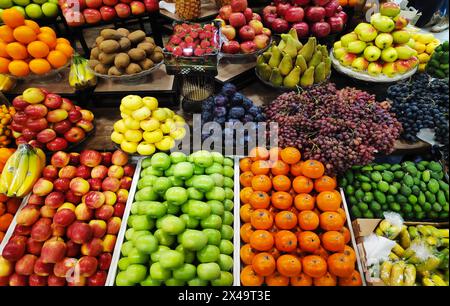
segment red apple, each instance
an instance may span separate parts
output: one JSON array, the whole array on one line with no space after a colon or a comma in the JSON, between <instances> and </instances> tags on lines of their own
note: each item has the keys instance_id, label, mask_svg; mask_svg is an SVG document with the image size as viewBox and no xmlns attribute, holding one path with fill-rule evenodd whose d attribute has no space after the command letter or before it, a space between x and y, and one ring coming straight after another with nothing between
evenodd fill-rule
<instances>
[{"instance_id":1,"label":"red apple","mask_svg":"<svg viewBox=\"0 0 450 306\"><path fill-rule=\"evenodd\" d=\"M52 129L57 133L60 135L62 135L69 130L72 126L71 122L67 119L68 120L59 121L61 122L54 123Z\"/></svg>"},{"instance_id":2,"label":"red apple","mask_svg":"<svg viewBox=\"0 0 450 306\"><path fill-rule=\"evenodd\" d=\"M68 25L72 27L76 27L85 24L85 19L83 15L80 11L72 9L67 9L67 10L63 12L64 17Z\"/></svg>"},{"instance_id":3,"label":"red apple","mask_svg":"<svg viewBox=\"0 0 450 306\"><path fill-rule=\"evenodd\" d=\"M22 275L20 275L16 273L13 273L9 278L9 286L27 286L28 284L28 276Z\"/></svg>"},{"instance_id":4,"label":"red apple","mask_svg":"<svg viewBox=\"0 0 450 306\"><path fill-rule=\"evenodd\" d=\"M75 212L69 209L63 209L57 211L53 219L53 222L57 225L63 226L66 227L73 223L76 219L76 217Z\"/></svg>"},{"instance_id":5,"label":"red apple","mask_svg":"<svg viewBox=\"0 0 450 306\"><path fill-rule=\"evenodd\" d=\"M313 24L311 28L311 31L313 35L319 38L328 36L330 34L331 30L330 24L329 24L326 22L317 22Z\"/></svg>"},{"instance_id":6,"label":"red apple","mask_svg":"<svg viewBox=\"0 0 450 306\"><path fill-rule=\"evenodd\" d=\"M77 167L77 169L76 176L81 178L86 179L90 178L91 174L91 170L92 171L90 167L83 165L81 165Z\"/></svg>"},{"instance_id":7,"label":"red apple","mask_svg":"<svg viewBox=\"0 0 450 306\"><path fill-rule=\"evenodd\" d=\"M244 12L244 11L248 6L247 0L232 0L231 3L231 7L233 12Z\"/></svg>"},{"instance_id":8,"label":"red apple","mask_svg":"<svg viewBox=\"0 0 450 306\"><path fill-rule=\"evenodd\" d=\"M76 243L71 240L70 240L66 243L67 249L66 256L69 257L78 257L81 253L81 245Z\"/></svg>"},{"instance_id":9,"label":"red apple","mask_svg":"<svg viewBox=\"0 0 450 306\"><path fill-rule=\"evenodd\" d=\"M66 192L69 190L70 180L69 178L58 178L53 182L54 186L54 190L62 192Z\"/></svg>"},{"instance_id":10,"label":"red apple","mask_svg":"<svg viewBox=\"0 0 450 306\"><path fill-rule=\"evenodd\" d=\"M52 233L51 225L52 223L52 219L48 218L41 218L32 226L31 235L32 240L38 242L43 242L47 240L51 237Z\"/></svg>"},{"instance_id":11,"label":"red apple","mask_svg":"<svg viewBox=\"0 0 450 306\"><path fill-rule=\"evenodd\" d=\"M144 0L144 2L147 12L151 12L150 13L159 11L159 4L158 0Z\"/></svg>"},{"instance_id":12,"label":"red apple","mask_svg":"<svg viewBox=\"0 0 450 306\"><path fill-rule=\"evenodd\" d=\"M47 195L47 196L45 199L45 205L46 205L51 208L56 209L60 207L64 202L65 198L63 193L59 191L54 191Z\"/></svg>"},{"instance_id":13,"label":"red apple","mask_svg":"<svg viewBox=\"0 0 450 306\"><path fill-rule=\"evenodd\" d=\"M121 150L116 150L112 155L111 162L112 160L112 164L120 166L123 166L127 164L128 162L128 155L124 152Z\"/></svg>"},{"instance_id":14,"label":"red apple","mask_svg":"<svg viewBox=\"0 0 450 306\"><path fill-rule=\"evenodd\" d=\"M55 263L63 259L65 255L66 251L66 246L63 239L56 237L46 241L43 246L41 252L41 257L43 262L46 263Z\"/></svg>"},{"instance_id":15,"label":"red apple","mask_svg":"<svg viewBox=\"0 0 450 306\"><path fill-rule=\"evenodd\" d=\"M285 16L285 20L292 23L300 22L303 20L304 16L304 12L302 8L300 7L290 7L286 12Z\"/></svg>"},{"instance_id":16,"label":"red apple","mask_svg":"<svg viewBox=\"0 0 450 306\"><path fill-rule=\"evenodd\" d=\"M44 144L43 144L35 139L32 140L27 143L34 148L38 148L42 149L44 148Z\"/></svg>"},{"instance_id":17,"label":"red apple","mask_svg":"<svg viewBox=\"0 0 450 306\"><path fill-rule=\"evenodd\" d=\"M93 121L94 119L94 115L91 111L83 109L80 110L80 111L82 115L82 119L88 121Z\"/></svg>"},{"instance_id":18,"label":"red apple","mask_svg":"<svg viewBox=\"0 0 450 306\"><path fill-rule=\"evenodd\" d=\"M253 41L258 49L264 49L268 45L270 40L268 36L264 34L258 34L260 35L256 35Z\"/></svg>"},{"instance_id":19,"label":"red apple","mask_svg":"<svg viewBox=\"0 0 450 306\"><path fill-rule=\"evenodd\" d=\"M32 226L18 225L17 224L14 230L13 235L14 236L27 236L31 234L31 230Z\"/></svg>"},{"instance_id":20,"label":"red apple","mask_svg":"<svg viewBox=\"0 0 450 306\"><path fill-rule=\"evenodd\" d=\"M36 136L36 138L39 142L44 143L44 144L49 142L56 138L56 132L52 129L47 128L39 132Z\"/></svg>"},{"instance_id":21,"label":"red apple","mask_svg":"<svg viewBox=\"0 0 450 306\"><path fill-rule=\"evenodd\" d=\"M106 6L113 6L117 4L118 2L119 4L119 0L103 0L103 4Z\"/></svg>"},{"instance_id":22,"label":"red apple","mask_svg":"<svg viewBox=\"0 0 450 306\"><path fill-rule=\"evenodd\" d=\"M104 179L108 174L108 169L106 166L102 165L99 165L92 168L91 173L91 177L94 178Z\"/></svg>"},{"instance_id":23,"label":"red apple","mask_svg":"<svg viewBox=\"0 0 450 306\"><path fill-rule=\"evenodd\" d=\"M339 6L339 1L337 0L331 0L324 6L325 10L325 13L326 17L331 17L336 13Z\"/></svg>"},{"instance_id":24,"label":"red apple","mask_svg":"<svg viewBox=\"0 0 450 306\"><path fill-rule=\"evenodd\" d=\"M105 191L111 191L115 192L119 190L120 186L120 181L116 178L108 177L104 179L102 183L102 190ZM252 41L251 43L253 43ZM256 46L255 47L256 49Z\"/></svg>"},{"instance_id":25,"label":"red apple","mask_svg":"<svg viewBox=\"0 0 450 306\"><path fill-rule=\"evenodd\" d=\"M291 8L291 4L289 3L279 3L276 8L277 8L277 12L278 16L283 17L284 17L288 9Z\"/></svg>"},{"instance_id":26,"label":"red apple","mask_svg":"<svg viewBox=\"0 0 450 306\"><path fill-rule=\"evenodd\" d=\"M69 154L63 151L59 151L55 153L54 153L51 158L51 165L52 165L57 168L62 168L68 165L70 161L70 157Z\"/></svg>"},{"instance_id":27,"label":"red apple","mask_svg":"<svg viewBox=\"0 0 450 306\"><path fill-rule=\"evenodd\" d=\"M31 194L28 200L28 204L33 205L40 205L38 206L44 205L44 197L39 196L35 194Z\"/></svg>"},{"instance_id":28,"label":"red apple","mask_svg":"<svg viewBox=\"0 0 450 306\"><path fill-rule=\"evenodd\" d=\"M89 277L93 275L96 271L97 270L98 262L96 258L92 256L83 256L78 260L77 265L79 268L80 275L84 277Z\"/></svg>"},{"instance_id":29,"label":"red apple","mask_svg":"<svg viewBox=\"0 0 450 306\"><path fill-rule=\"evenodd\" d=\"M75 204L76 204L80 203L81 199L81 196L78 196L73 193L73 191L69 190L65 193L65 200L70 203Z\"/></svg>"},{"instance_id":30,"label":"red apple","mask_svg":"<svg viewBox=\"0 0 450 306\"><path fill-rule=\"evenodd\" d=\"M292 29L293 27L297 32L298 37L300 38L307 37L309 34L309 25L305 22L300 22L292 25Z\"/></svg>"},{"instance_id":31,"label":"red apple","mask_svg":"<svg viewBox=\"0 0 450 306\"><path fill-rule=\"evenodd\" d=\"M344 24L346 24L348 19L348 17L347 13L343 12L345 11L341 11L336 14L335 15L336 17L340 17L342 20Z\"/></svg>"},{"instance_id":32,"label":"red apple","mask_svg":"<svg viewBox=\"0 0 450 306\"><path fill-rule=\"evenodd\" d=\"M20 96L17 96L13 99L12 104L17 111L22 111L30 104L23 100L23 95L18 95Z\"/></svg>"},{"instance_id":33,"label":"red apple","mask_svg":"<svg viewBox=\"0 0 450 306\"><path fill-rule=\"evenodd\" d=\"M82 196L88 192L90 188L88 181L85 180L79 177L76 177L72 179L70 183L70 188L74 193L74 194L78 196Z\"/></svg>"},{"instance_id":34,"label":"red apple","mask_svg":"<svg viewBox=\"0 0 450 306\"><path fill-rule=\"evenodd\" d=\"M283 19L279 18L277 18L271 23L271 27L275 33L283 33L288 31L289 27L289 25L287 21Z\"/></svg>"},{"instance_id":35,"label":"red apple","mask_svg":"<svg viewBox=\"0 0 450 306\"><path fill-rule=\"evenodd\" d=\"M292 0L292 4L300 6L304 6L310 3L311 0Z\"/></svg>"},{"instance_id":36,"label":"red apple","mask_svg":"<svg viewBox=\"0 0 450 306\"><path fill-rule=\"evenodd\" d=\"M56 94L51 93L47 95L44 101L44 105L51 109L56 109L60 108L62 103L62 97Z\"/></svg>"},{"instance_id":37,"label":"red apple","mask_svg":"<svg viewBox=\"0 0 450 306\"><path fill-rule=\"evenodd\" d=\"M313 0L313 3L318 6L323 6L327 4L330 0Z\"/></svg>"},{"instance_id":38,"label":"red apple","mask_svg":"<svg viewBox=\"0 0 450 306\"><path fill-rule=\"evenodd\" d=\"M112 217L108 220L107 225L107 233L109 234L113 234L117 235L120 230L121 224L121 218L117 217ZM113 213L115 209L110 206L104 206L106 207L110 207L113 209Z\"/></svg>"},{"instance_id":39,"label":"red apple","mask_svg":"<svg viewBox=\"0 0 450 306\"><path fill-rule=\"evenodd\" d=\"M332 33L338 33L344 30L344 23L341 17L331 16L333 17L328 18L327 21L330 26L331 30L329 31Z\"/></svg>"},{"instance_id":40,"label":"red apple","mask_svg":"<svg viewBox=\"0 0 450 306\"><path fill-rule=\"evenodd\" d=\"M87 279L87 282L88 286L104 286L106 282L107 277L107 273L104 271L97 271L91 276Z\"/></svg>"},{"instance_id":41,"label":"red apple","mask_svg":"<svg viewBox=\"0 0 450 306\"><path fill-rule=\"evenodd\" d=\"M324 19L326 11L325 10L323 7L315 6L310 7L306 8L305 13L306 19L311 22L318 22Z\"/></svg>"},{"instance_id":42,"label":"red apple","mask_svg":"<svg viewBox=\"0 0 450 306\"><path fill-rule=\"evenodd\" d=\"M46 116L48 111L46 106L42 104L31 104L26 107L24 111L26 115L30 118L36 119L45 117Z\"/></svg>"},{"instance_id":43,"label":"red apple","mask_svg":"<svg viewBox=\"0 0 450 306\"><path fill-rule=\"evenodd\" d=\"M220 18L226 21L228 21L233 11L232 10L231 5L224 5L226 6L222 6L219 11Z\"/></svg>"},{"instance_id":44,"label":"red apple","mask_svg":"<svg viewBox=\"0 0 450 306\"><path fill-rule=\"evenodd\" d=\"M75 177L77 172L77 167L71 165L67 165L60 169L59 174L58 172L59 178L64 178L71 179Z\"/></svg>"},{"instance_id":45,"label":"red apple","mask_svg":"<svg viewBox=\"0 0 450 306\"><path fill-rule=\"evenodd\" d=\"M83 15L86 21L86 23L91 24L95 24L101 21L102 20L100 12L97 9L93 9L90 8L83 10Z\"/></svg>"},{"instance_id":46,"label":"red apple","mask_svg":"<svg viewBox=\"0 0 450 306\"><path fill-rule=\"evenodd\" d=\"M39 218L39 211L40 207L27 204L22 210L17 213L16 220L17 224L27 226L32 226Z\"/></svg>"},{"instance_id":47,"label":"red apple","mask_svg":"<svg viewBox=\"0 0 450 306\"><path fill-rule=\"evenodd\" d=\"M103 244L101 239L99 238L93 238L93 239L86 243L82 244L81 249L81 254L84 255L89 256L93 256L95 257L100 255L103 251Z\"/></svg>"},{"instance_id":48,"label":"red apple","mask_svg":"<svg viewBox=\"0 0 450 306\"><path fill-rule=\"evenodd\" d=\"M247 23L253 19L253 12L251 8L246 8L243 13L246 19Z\"/></svg>"},{"instance_id":49,"label":"red apple","mask_svg":"<svg viewBox=\"0 0 450 306\"><path fill-rule=\"evenodd\" d=\"M93 130L94 128L93 122L82 119L76 123L76 125L77 127L82 128L85 132L89 132Z\"/></svg>"},{"instance_id":50,"label":"red apple","mask_svg":"<svg viewBox=\"0 0 450 306\"><path fill-rule=\"evenodd\" d=\"M17 121L12 121L11 124L11 129L16 132L21 133L23 129L23 125L16 122ZM17 137L16 135L15 137ZM25 141L26 143L26 140Z\"/></svg>"},{"instance_id":51,"label":"red apple","mask_svg":"<svg viewBox=\"0 0 450 306\"><path fill-rule=\"evenodd\" d=\"M53 270L54 275L57 277L65 279L73 275L75 266L77 264L77 260L76 258L72 258L66 257L60 261L55 264Z\"/></svg>"},{"instance_id":52,"label":"red apple","mask_svg":"<svg viewBox=\"0 0 450 306\"><path fill-rule=\"evenodd\" d=\"M91 178L87 180L90 186L90 190L95 191L100 191L102 188L102 179L98 178Z\"/></svg>"},{"instance_id":53,"label":"red apple","mask_svg":"<svg viewBox=\"0 0 450 306\"><path fill-rule=\"evenodd\" d=\"M44 263L42 258L40 256L36 261L34 265L33 270L34 274L42 276L46 276L50 275L53 271L53 264L49 263Z\"/></svg>"},{"instance_id":54,"label":"red apple","mask_svg":"<svg viewBox=\"0 0 450 306\"><path fill-rule=\"evenodd\" d=\"M86 4L87 7L90 8L99 8L101 7L103 3L102 0L85 0Z\"/></svg>"},{"instance_id":55,"label":"red apple","mask_svg":"<svg viewBox=\"0 0 450 306\"><path fill-rule=\"evenodd\" d=\"M130 8L127 4L121 3L118 4L114 6L114 7L116 11L118 17L121 18L126 18L130 16L131 12Z\"/></svg>"},{"instance_id":56,"label":"red apple","mask_svg":"<svg viewBox=\"0 0 450 306\"><path fill-rule=\"evenodd\" d=\"M89 222L89 226L91 226L93 234L93 237L98 238L102 238L106 233L107 229L107 225L105 221L103 220L92 220Z\"/></svg>"},{"instance_id":57,"label":"red apple","mask_svg":"<svg viewBox=\"0 0 450 306\"><path fill-rule=\"evenodd\" d=\"M36 255L26 254L16 262L15 267L15 272L21 275L25 275L29 276L29 275L33 274L34 266L37 259Z\"/></svg>"},{"instance_id":58,"label":"red apple","mask_svg":"<svg viewBox=\"0 0 450 306\"><path fill-rule=\"evenodd\" d=\"M264 8L262 12L263 16L270 14L275 14L276 16L277 12L277 7L273 5L269 5L265 7Z\"/></svg>"},{"instance_id":59,"label":"red apple","mask_svg":"<svg viewBox=\"0 0 450 306\"><path fill-rule=\"evenodd\" d=\"M103 152L101 153L102 157L102 161L101 164L108 167L111 165L112 161L112 153L110 152ZM134 173L134 170L133 171Z\"/></svg>"},{"instance_id":60,"label":"red apple","mask_svg":"<svg viewBox=\"0 0 450 306\"><path fill-rule=\"evenodd\" d=\"M48 276L47 281L48 286L65 286L66 282L64 277L58 277L53 274Z\"/></svg>"},{"instance_id":61,"label":"red apple","mask_svg":"<svg viewBox=\"0 0 450 306\"><path fill-rule=\"evenodd\" d=\"M255 37L255 33L254 29L250 26L249 25L245 25L239 29L239 37L244 41L249 41L254 39Z\"/></svg>"},{"instance_id":62,"label":"red apple","mask_svg":"<svg viewBox=\"0 0 450 306\"><path fill-rule=\"evenodd\" d=\"M246 23L247 22L245 17L244 14L239 12L240 13L232 13L230 16L229 21L230 25L236 28L239 28L245 25Z\"/></svg>"},{"instance_id":63,"label":"red apple","mask_svg":"<svg viewBox=\"0 0 450 306\"><path fill-rule=\"evenodd\" d=\"M29 285L30 286L39 286L44 287L42 286L47 286L47 277L45 276L41 276L34 274L33 274L29 276L29 281L28 279Z\"/></svg>"},{"instance_id":64,"label":"red apple","mask_svg":"<svg viewBox=\"0 0 450 306\"><path fill-rule=\"evenodd\" d=\"M116 216L121 218L123 216L125 208L125 203L116 203L114 206L114 216Z\"/></svg>"},{"instance_id":65,"label":"red apple","mask_svg":"<svg viewBox=\"0 0 450 306\"><path fill-rule=\"evenodd\" d=\"M113 206L108 205L104 205L95 210L95 217L98 219L106 221L110 219L114 214L114 210Z\"/></svg>"},{"instance_id":66,"label":"red apple","mask_svg":"<svg viewBox=\"0 0 450 306\"><path fill-rule=\"evenodd\" d=\"M103 193L98 191L89 191L86 195L84 199L85 202L88 207L92 209L96 209L102 206L105 202L105 197Z\"/></svg>"},{"instance_id":67,"label":"red apple","mask_svg":"<svg viewBox=\"0 0 450 306\"><path fill-rule=\"evenodd\" d=\"M24 254L26 249L26 245L27 239L25 236L14 236L8 241L3 250L2 255L6 260L14 262L15 261L19 260Z\"/></svg>"},{"instance_id":68,"label":"red apple","mask_svg":"<svg viewBox=\"0 0 450 306\"><path fill-rule=\"evenodd\" d=\"M130 3L131 13L134 15L141 15L141 14L145 13L146 9L144 3L140 1L133 1Z\"/></svg>"},{"instance_id":69,"label":"red apple","mask_svg":"<svg viewBox=\"0 0 450 306\"><path fill-rule=\"evenodd\" d=\"M99 269L104 271L108 271L112 260L112 255L109 253L102 253L99 257L98 259L99 263Z\"/></svg>"},{"instance_id":70,"label":"red apple","mask_svg":"<svg viewBox=\"0 0 450 306\"><path fill-rule=\"evenodd\" d=\"M115 9L109 6L103 6L99 9L100 11L101 17L103 21L109 21L114 20L115 17L116 19L116 13Z\"/></svg>"},{"instance_id":71,"label":"red apple","mask_svg":"<svg viewBox=\"0 0 450 306\"><path fill-rule=\"evenodd\" d=\"M102 159L102 158L101 154L97 151L93 150L83 150L81 153L80 158L80 162L81 164L89 167L93 167L97 166L101 163Z\"/></svg>"},{"instance_id":72,"label":"red apple","mask_svg":"<svg viewBox=\"0 0 450 306\"><path fill-rule=\"evenodd\" d=\"M80 162L80 154L76 152L71 152L70 154L69 152L70 160L69 164L74 166L78 166Z\"/></svg>"},{"instance_id":73,"label":"red apple","mask_svg":"<svg viewBox=\"0 0 450 306\"><path fill-rule=\"evenodd\" d=\"M79 142L85 138L85 134L84 130L78 127L72 127L71 129L64 134L64 138L68 141L72 143L76 143Z\"/></svg>"},{"instance_id":74,"label":"red apple","mask_svg":"<svg viewBox=\"0 0 450 306\"><path fill-rule=\"evenodd\" d=\"M87 224L82 222L76 222L71 224L68 228L67 233L67 237L77 244L81 244L89 242L92 238L93 234L91 227Z\"/></svg>"},{"instance_id":75,"label":"red apple","mask_svg":"<svg viewBox=\"0 0 450 306\"><path fill-rule=\"evenodd\" d=\"M27 128L24 128L22 131L22 136L26 141L30 141L36 137L37 133Z\"/></svg>"},{"instance_id":76,"label":"red apple","mask_svg":"<svg viewBox=\"0 0 450 306\"><path fill-rule=\"evenodd\" d=\"M48 127L48 123L46 119L44 118L40 118L36 119L28 118L25 125L31 130L35 132L39 132L47 128Z\"/></svg>"},{"instance_id":77,"label":"red apple","mask_svg":"<svg viewBox=\"0 0 450 306\"><path fill-rule=\"evenodd\" d=\"M56 138L50 142L46 144L47 149L51 151L65 150L68 146L68 144L66 140L62 138L58 137L59 138Z\"/></svg>"},{"instance_id":78,"label":"red apple","mask_svg":"<svg viewBox=\"0 0 450 306\"><path fill-rule=\"evenodd\" d=\"M127 176L125 176L120 179L120 187L121 189L125 189L129 190L131 187L132 182L132 178Z\"/></svg>"},{"instance_id":79,"label":"red apple","mask_svg":"<svg viewBox=\"0 0 450 306\"><path fill-rule=\"evenodd\" d=\"M124 189L120 189L116 192L117 200L118 202L122 203L126 203L129 194L128 190Z\"/></svg>"},{"instance_id":80,"label":"red apple","mask_svg":"<svg viewBox=\"0 0 450 306\"><path fill-rule=\"evenodd\" d=\"M18 124L23 125L25 124L28 118L27 114L23 111L17 111L12 117L14 122ZM28 106L30 105L28 104L27 104Z\"/></svg>"},{"instance_id":81,"label":"red apple","mask_svg":"<svg viewBox=\"0 0 450 306\"><path fill-rule=\"evenodd\" d=\"M43 242L41 241L37 241L31 237L27 239L26 246L26 251L30 254L32 254L38 256L40 255L43 244Z\"/></svg>"}]
</instances>

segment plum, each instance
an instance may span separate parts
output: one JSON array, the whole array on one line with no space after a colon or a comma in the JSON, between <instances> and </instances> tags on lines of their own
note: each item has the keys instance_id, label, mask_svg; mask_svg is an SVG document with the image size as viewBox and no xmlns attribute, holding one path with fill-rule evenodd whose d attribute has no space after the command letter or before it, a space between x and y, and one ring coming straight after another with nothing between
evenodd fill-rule
<instances>
[{"instance_id":1,"label":"plum","mask_svg":"<svg viewBox=\"0 0 450 306\"><path fill-rule=\"evenodd\" d=\"M222 88L222 93L227 96L232 96L236 93L237 89L236 86L231 83L225 83L223 87Z\"/></svg>"},{"instance_id":2,"label":"plum","mask_svg":"<svg viewBox=\"0 0 450 306\"><path fill-rule=\"evenodd\" d=\"M229 113L229 117L234 119L238 119L244 117L245 115L245 109L242 107L234 107L230 109Z\"/></svg>"},{"instance_id":3,"label":"plum","mask_svg":"<svg viewBox=\"0 0 450 306\"><path fill-rule=\"evenodd\" d=\"M217 117L225 117L227 113L227 109L223 106L219 106L221 107L216 107L214 111L214 115Z\"/></svg>"},{"instance_id":4,"label":"plum","mask_svg":"<svg viewBox=\"0 0 450 306\"><path fill-rule=\"evenodd\" d=\"M231 105L234 106L241 106L245 97L240 93L239 92L235 94L231 99Z\"/></svg>"},{"instance_id":5,"label":"plum","mask_svg":"<svg viewBox=\"0 0 450 306\"><path fill-rule=\"evenodd\" d=\"M215 106L220 107L224 107L228 102L227 98L223 95L218 95L216 96L215 96L214 100Z\"/></svg>"},{"instance_id":6,"label":"plum","mask_svg":"<svg viewBox=\"0 0 450 306\"><path fill-rule=\"evenodd\" d=\"M243 100L242 106L248 111L252 106L254 106L253 102L251 102L253 101L245 97Z\"/></svg>"},{"instance_id":7,"label":"plum","mask_svg":"<svg viewBox=\"0 0 450 306\"><path fill-rule=\"evenodd\" d=\"M248 111L248 113L256 117L257 116L260 114L261 114L261 109L257 106L252 106Z\"/></svg>"}]
</instances>

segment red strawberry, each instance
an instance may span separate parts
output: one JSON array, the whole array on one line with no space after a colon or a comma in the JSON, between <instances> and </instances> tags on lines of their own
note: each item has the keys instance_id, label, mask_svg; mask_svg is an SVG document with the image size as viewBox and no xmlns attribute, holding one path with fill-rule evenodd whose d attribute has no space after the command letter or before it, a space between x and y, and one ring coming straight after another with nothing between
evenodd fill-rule
<instances>
[{"instance_id":1,"label":"red strawberry","mask_svg":"<svg viewBox=\"0 0 450 306\"><path fill-rule=\"evenodd\" d=\"M206 48L210 46L211 45L209 41L207 40L202 40L200 44L201 48Z\"/></svg>"},{"instance_id":2,"label":"red strawberry","mask_svg":"<svg viewBox=\"0 0 450 306\"><path fill-rule=\"evenodd\" d=\"M202 56L205 52L205 50L200 48L196 48L194 52L194 55L197 56Z\"/></svg>"}]
</instances>

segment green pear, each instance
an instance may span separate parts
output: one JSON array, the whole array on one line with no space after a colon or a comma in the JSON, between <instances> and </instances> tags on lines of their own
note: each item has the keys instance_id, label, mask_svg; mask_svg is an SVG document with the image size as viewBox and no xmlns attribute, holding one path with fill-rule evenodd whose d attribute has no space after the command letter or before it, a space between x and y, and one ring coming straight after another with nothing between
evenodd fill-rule
<instances>
[{"instance_id":1,"label":"green pear","mask_svg":"<svg viewBox=\"0 0 450 306\"><path fill-rule=\"evenodd\" d=\"M296 62L295 61L295 66L299 66L300 67L302 72L303 72L308 68L307 65L305 58L301 55L297 55Z\"/></svg>"},{"instance_id":2,"label":"green pear","mask_svg":"<svg viewBox=\"0 0 450 306\"><path fill-rule=\"evenodd\" d=\"M365 42L358 40L349 43L347 48L348 52L355 54L359 54L359 53L363 52L366 47L367 46Z\"/></svg>"},{"instance_id":3,"label":"green pear","mask_svg":"<svg viewBox=\"0 0 450 306\"><path fill-rule=\"evenodd\" d=\"M270 77L272 70L268 64L264 63L257 65L256 69L257 69L259 75L263 80L268 81Z\"/></svg>"},{"instance_id":4,"label":"green pear","mask_svg":"<svg viewBox=\"0 0 450 306\"><path fill-rule=\"evenodd\" d=\"M322 60L322 52L320 50L316 50L312 58L308 63L308 67L312 67L310 66L316 67Z\"/></svg>"},{"instance_id":5,"label":"green pear","mask_svg":"<svg viewBox=\"0 0 450 306\"><path fill-rule=\"evenodd\" d=\"M278 45L278 49L281 51L283 51L286 46L286 41L282 39L281 39Z\"/></svg>"},{"instance_id":6,"label":"green pear","mask_svg":"<svg viewBox=\"0 0 450 306\"><path fill-rule=\"evenodd\" d=\"M283 86L290 88L294 88L299 84L300 80L301 69L298 65L291 70L291 72L284 78L283 82Z\"/></svg>"},{"instance_id":7,"label":"green pear","mask_svg":"<svg viewBox=\"0 0 450 306\"><path fill-rule=\"evenodd\" d=\"M320 83L324 81L326 77L326 66L325 62L321 62L315 67L314 74L314 83Z\"/></svg>"},{"instance_id":8,"label":"green pear","mask_svg":"<svg viewBox=\"0 0 450 306\"><path fill-rule=\"evenodd\" d=\"M278 67L279 63L281 62L282 56L281 52L277 46L272 46L271 51L272 55L268 63L270 67L274 68Z\"/></svg>"},{"instance_id":9,"label":"green pear","mask_svg":"<svg viewBox=\"0 0 450 306\"><path fill-rule=\"evenodd\" d=\"M298 53L298 55L302 55L307 63L308 62L311 60L311 59L315 51L317 42L315 37L310 37L307 42L303 47Z\"/></svg>"},{"instance_id":10,"label":"green pear","mask_svg":"<svg viewBox=\"0 0 450 306\"><path fill-rule=\"evenodd\" d=\"M395 47L396 52L397 50L398 59L405 60L411 58L411 57L416 55L417 51L413 49L406 45L402 45Z\"/></svg>"},{"instance_id":11,"label":"green pear","mask_svg":"<svg viewBox=\"0 0 450 306\"><path fill-rule=\"evenodd\" d=\"M395 24L393 20L390 18L386 16L382 16L380 13L376 13L371 16L370 22L375 28L377 30L380 32L388 33L392 32L395 28Z\"/></svg>"},{"instance_id":12,"label":"green pear","mask_svg":"<svg viewBox=\"0 0 450 306\"><path fill-rule=\"evenodd\" d=\"M358 36L355 32L351 32L342 36L340 42L341 40L341 46L346 48L350 42L358 40Z\"/></svg>"},{"instance_id":13,"label":"green pear","mask_svg":"<svg viewBox=\"0 0 450 306\"><path fill-rule=\"evenodd\" d=\"M309 67L303 74L301 78L300 83L301 87L308 87L313 85L314 83L314 73L315 67L311 66L313 67Z\"/></svg>"},{"instance_id":14,"label":"green pear","mask_svg":"<svg viewBox=\"0 0 450 306\"><path fill-rule=\"evenodd\" d=\"M270 76L269 81L271 83L275 86L281 86L283 83L283 78L278 68L273 68Z\"/></svg>"},{"instance_id":15,"label":"green pear","mask_svg":"<svg viewBox=\"0 0 450 306\"><path fill-rule=\"evenodd\" d=\"M286 53L284 53L284 55L278 67L280 71L281 75L285 76L289 74L293 68L292 59L290 55Z\"/></svg>"},{"instance_id":16,"label":"green pear","mask_svg":"<svg viewBox=\"0 0 450 306\"><path fill-rule=\"evenodd\" d=\"M286 46L282 51L290 55L291 57L292 58L296 56L298 51L297 50L296 44L294 40L291 36L288 36Z\"/></svg>"}]
</instances>

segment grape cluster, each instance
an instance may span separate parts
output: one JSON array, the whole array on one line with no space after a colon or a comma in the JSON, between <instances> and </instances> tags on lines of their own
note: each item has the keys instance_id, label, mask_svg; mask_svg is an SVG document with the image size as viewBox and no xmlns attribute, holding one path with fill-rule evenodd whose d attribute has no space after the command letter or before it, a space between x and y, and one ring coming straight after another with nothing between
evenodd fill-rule
<instances>
[{"instance_id":1,"label":"grape cluster","mask_svg":"<svg viewBox=\"0 0 450 306\"><path fill-rule=\"evenodd\" d=\"M278 135L280 147L295 146L301 150L306 159L315 159L325 163L328 174L338 174L343 172L353 165L363 165L372 162L376 153L390 154L393 150L395 141L399 137L401 130L401 125L389 111L381 104L377 102L374 95L349 87L338 90L332 82L326 84L316 85L301 93L291 92L283 94L266 106L265 111L269 122L277 122L279 127Z\"/></svg>"},{"instance_id":2,"label":"grape cluster","mask_svg":"<svg viewBox=\"0 0 450 306\"><path fill-rule=\"evenodd\" d=\"M444 145L448 146L449 142L449 126L448 122L449 102L449 92L448 79L444 80L434 79L426 74L420 74L409 81L390 86L387 91L388 97L392 102L392 110L402 124L404 129L401 137L408 142L416 142L419 140L416 135L421 129L426 128L434 129L436 141Z\"/></svg>"}]
</instances>

